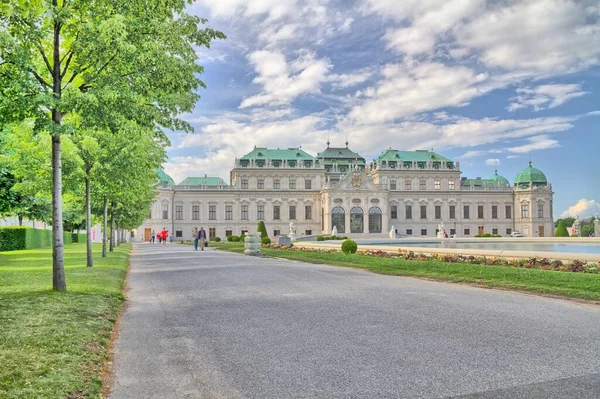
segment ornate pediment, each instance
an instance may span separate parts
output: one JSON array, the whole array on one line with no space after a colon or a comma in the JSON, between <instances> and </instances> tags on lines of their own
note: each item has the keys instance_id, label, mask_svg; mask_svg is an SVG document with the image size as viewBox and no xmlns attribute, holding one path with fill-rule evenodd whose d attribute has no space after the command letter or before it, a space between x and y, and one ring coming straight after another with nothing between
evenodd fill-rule
<instances>
[{"instance_id":1,"label":"ornate pediment","mask_svg":"<svg viewBox=\"0 0 600 399\"><path fill-rule=\"evenodd\" d=\"M373 183L372 179L363 171L359 170L353 170L343 177L336 185L332 187L333 190L356 191L373 191L377 192L384 191L379 187Z\"/></svg>"}]
</instances>

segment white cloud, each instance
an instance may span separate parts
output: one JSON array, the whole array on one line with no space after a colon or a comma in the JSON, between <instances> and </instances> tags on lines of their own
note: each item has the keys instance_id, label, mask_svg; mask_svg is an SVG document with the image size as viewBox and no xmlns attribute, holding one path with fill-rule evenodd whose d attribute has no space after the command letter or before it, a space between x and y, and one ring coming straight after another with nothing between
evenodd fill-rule
<instances>
[{"instance_id":1,"label":"white cloud","mask_svg":"<svg viewBox=\"0 0 600 399\"><path fill-rule=\"evenodd\" d=\"M561 146L557 140L552 139L545 135L538 135L540 136L535 136L528 139L529 143L520 146L512 147L507 148L506 150L513 153L528 153L533 151L553 148Z\"/></svg>"},{"instance_id":2,"label":"white cloud","mask_svg":"<svg viewBox=\"0 0 600 399\"><path fill-rule=\"evenodd\" d=\"M369 80L374 73L374 72L371 68L365 70L354 73L346 74L333 74L329 75L328 79L332 84L335 89L342 89L358 85L365 82Z\"/></svg>"},{"instance_id":3,"label":"white cloud","mask_svg":"<svg viewBox=\"0 0 600 399\"><path fill-rule=\"evenodd\" d=\"M490 158L490 159L485 160L485 165L488 166L495 166L497 167L500 163L500 159L496 158L494 159Z\"/></svg>"},{"instance_id":4,"label":"white cloud","mask_svg":"<svg viewBox=\"0 0 600 399\"><path fill-rule=\"evenodd\" d=\"M382 123L412 116L417 113L428 111L450 106L464 106L473 98L483 94L477 85L486 80L486 74L475 74L471 69L459 66L450 67L434 62L426 62L416 65L409 63L387 65L383 70L383 79L375 86L365 91L367 98L363 104L354 107L349 114L350 118L358 123Z\"/></svg>"},{"instance_id":5,"label":"white cloud","mask_svg":"<svg viewBox=\"0 0 600 399\"><path fill-rule=\"evenodd\" d=\"M459 157L459 159L467 159L477 157L481 155L486 153L486 151L476 150L472 150L468 151Z\"/></svg>"},{"instance_id":6,"label":"white cloud","mask_svg":"<svg viewBox=\"0 0 600 399\"><path fill-rule=\"evenodd\" d=\"M576 204L571 206L561 214L561 217L576 217L585 218L593 216L600 213L600 203L593 199L584 199L579 200Z\"/></svg>"},{"instance_id":7,"label":"white cloud","mask_svg":"<svg viewBox=\"0 0 600 399\"><path fill-rule=\"evenodd\" d=\"M245 108L257 106L289 104L300 95L320 92L320 85L327 80L327 75L331 66L327 59L317 59L312 52L304 52L289 64L282 52L263 50L251 53L248 58L258 75L253 81L263 87L263 91L259 94L243 99L239 108Z\"/></svg>"},{"instance_id":8,"label":"white cloud","mask_svg":"<svg viewBox=\"0 0 600 399\"><path fill-rule=\"evenodd\" d=\"M556 107L561 105L574 98L580 97L589 93L582 90L580 84L547 84L538 86L533 88L529 87L521 87L516 90L518 94L516 97L511 98L511 102L507 109L512 112L517 109L530 107L537 111Z\"/></svg>"}]
</instances>

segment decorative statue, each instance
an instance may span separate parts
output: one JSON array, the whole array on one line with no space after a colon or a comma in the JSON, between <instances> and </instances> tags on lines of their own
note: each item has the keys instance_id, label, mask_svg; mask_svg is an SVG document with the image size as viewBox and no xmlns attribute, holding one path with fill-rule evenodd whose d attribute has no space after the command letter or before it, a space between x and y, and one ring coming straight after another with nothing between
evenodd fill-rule
<instances>
[{"instance_id":1,"label":"decorative statue","mask_svg":"<svg viewBox=\"0 0 600 399\"><path fill-rule=\"evenodd\" d=\"M579 216L577 216L572 226L573 232L573 236L577 237L581 237L581 223L579 219Z\"/></svg>"},{"instance_id":2,"label":"decorative statue","mask_svg":"<svg viewBox=\"0 0 600 399\"><path fill-rule=\"evenodd\" d=\"M594 223L594 237L599 238L600 238L600 220L598 216L598 214L596 214L596 217Z\"/></svg>"},{"instance_id":3,"label":"decorative statue","mask_svg":"<svg viewBox=\"0 0 600 399\"><path fill-rule=\"evenodd\" d=\"M294 224L293 222L290 222L289 227L289 232L288 237L289 237L291 241L296 241L296 235L295 231Z\"/></svg>"},{"instance_id":4,"label":"decorative statue","mask_svg":"<svg viewBox=\"0 0 600 399\"><path fill-rule=\"evenodd\" d=\"M390 232L389 231L388 235L390 239L395 239L396 237L396 233L395 226L392 226Z\"/></svg>"},{"instance_id":5,"label":"decorative statue","mask_svg":"<svg viewBox=\"0 0 600 399\"><path fill-rule=\"evenodd\" d=\"M331 235L333 236L337 236L338 233L337 226L334 226L332 230L332 231Z\"/></svg>"}]
</instances>

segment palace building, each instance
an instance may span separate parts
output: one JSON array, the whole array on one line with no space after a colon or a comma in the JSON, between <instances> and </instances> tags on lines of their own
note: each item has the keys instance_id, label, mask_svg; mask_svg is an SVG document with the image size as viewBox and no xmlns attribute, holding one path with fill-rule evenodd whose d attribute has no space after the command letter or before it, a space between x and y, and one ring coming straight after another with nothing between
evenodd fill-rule
<instances>
[{"instance_id":1,"label":"palace building","mask_svg":"<svg viewBox=\"0 0 600 399\"><path fill-rule=\"evenodd\" d=\"M273 149L256 147L249 153L234 161L229 184L219 177L188 177L178 184L162 170L158 171L159 181L157 198L150 211L149 217L137 231L137 235L147 241L154 229L157 233L165 226L176 240L190 240L194 228L204 227L210 239L256 231L258 221L264 221L271 236L288 233L292 221L297 237L330 234L335 226L339 235L368 237L383 236L393 228L398 236L435 237L441 225L450 236L469 237L486 233L510 236L513 231L522 232L525 237L553 236L553 191L543 172L529 165L518 174L512 184L497 172L489 178L461 178L460 163L428 150L404 151L389 149L370 162L348 148L331 148L328 142L325 150L314 156L299 148Z\"/></svg>"}]
</instances>

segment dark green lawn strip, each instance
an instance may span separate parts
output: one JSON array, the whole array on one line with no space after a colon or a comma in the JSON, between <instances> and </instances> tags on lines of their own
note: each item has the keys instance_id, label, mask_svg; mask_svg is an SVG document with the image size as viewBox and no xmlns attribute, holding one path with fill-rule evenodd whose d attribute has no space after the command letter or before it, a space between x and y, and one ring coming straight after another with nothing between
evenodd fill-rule
<instances>
[{"instance_id":1,"label":"dark green lawn strip","mask_svg":"<svg viewBox=\"0 0 600 399\"><path fill-rule=\"evenodd\" d=\"M549 295L600 301L600 275L579 273L547 271L543 270L497 266L476 265L430 261L411 261L360 255L347 255L340 252L333 253L293 251L263 248L262 253L268 256L308 262L366 269L381 274L409 276L434 280L469 284L494 288L507 289ZM239 251L241 247L229 244L219 249Z\"/></svg>"},{"instance_id":2,"label":"dark green lawn strip","mask_svg":"<svg viewBox=\"0 0 600 399\"><path fill-rule=\"evenodd\" d=\"M94 245L95 267L89 269L85 265L85 243L65 246L65 264L68 293L51 292L51 249L41 249L0 253L0 365L0 397L13 398L34 398L99 397L102 386L100 376L101 366L108 356L108 347L114 322L123 299L122 291L129 259L130 245L121 245L105 259L98 256L101 247Z\"/></svg>"}]
</instances>

